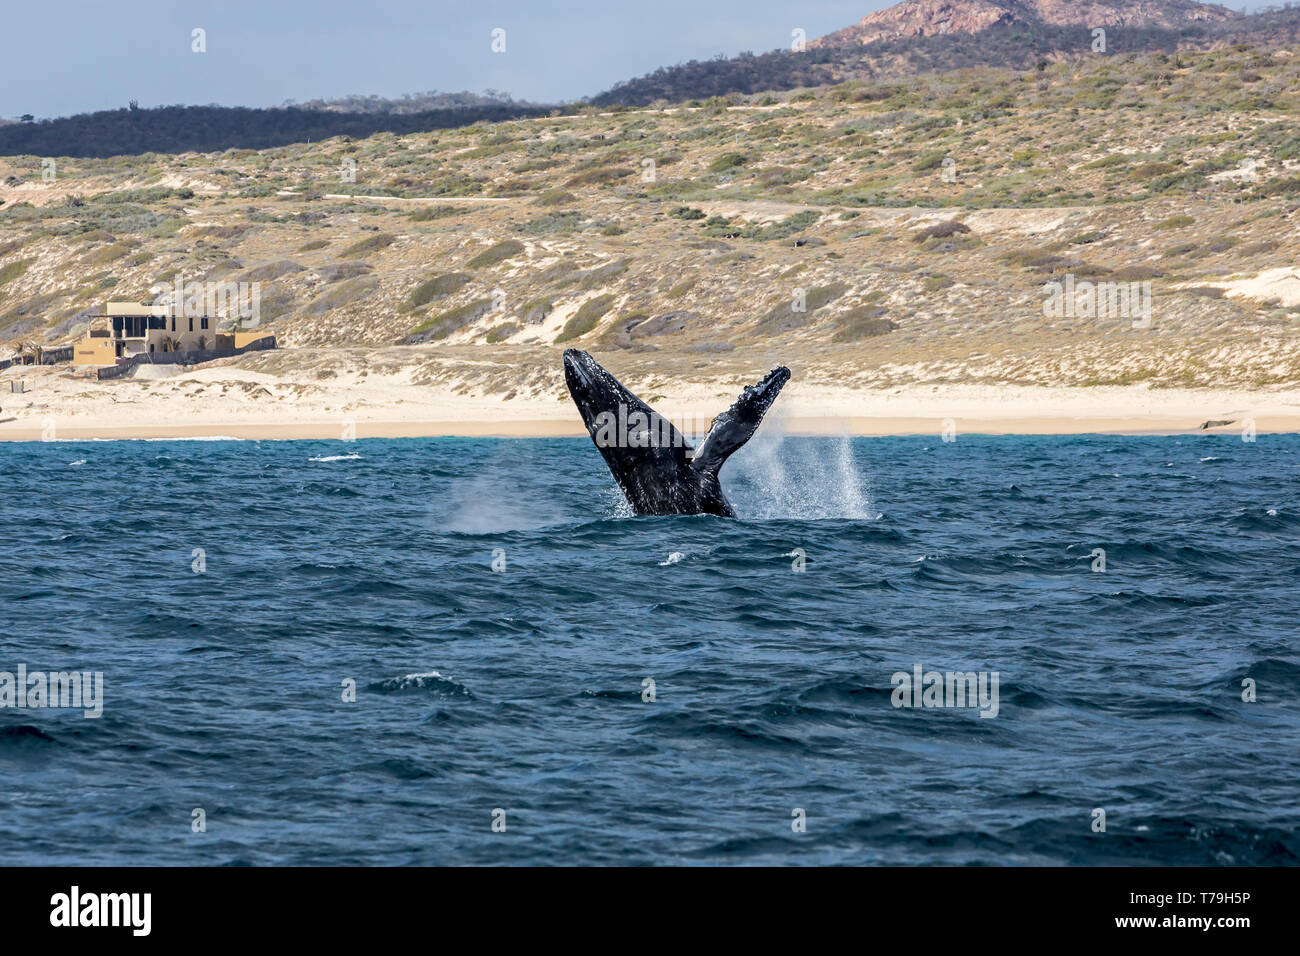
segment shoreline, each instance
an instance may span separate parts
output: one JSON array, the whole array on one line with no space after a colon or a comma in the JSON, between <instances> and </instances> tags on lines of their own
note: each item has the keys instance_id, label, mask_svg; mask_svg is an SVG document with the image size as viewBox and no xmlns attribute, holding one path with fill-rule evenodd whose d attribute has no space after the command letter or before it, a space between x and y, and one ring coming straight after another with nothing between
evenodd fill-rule
<instances>
[{"instance_id":1,"label":"shoreline","mask_svg":"<svg viewBox=\"0 0 1300 956\"><path fill-rule=\"evenodd\" d=\"M357 367L343 357L264 353L255 358L275 371L215 364L178 373L99 383L55 367L0 373L0 387L9 378L24 380L22 392L0 391L0 440L233 438L261 440L345 440L351 438L500 437L505 438L586 437L585 428L562 383L530 382L507 366L492 383L503 392L465 386L465 368L426 367L407 354ZM926 383L888 388L857 387L813 378L791 382L764 421L763 433L861 437L966 435L1155 435L1300 433L1300 388L1155 389L1141 386L1058 386ZM725 368L713 372L713 380L640 370L633 375L648 401L687 436L700 436L752 378L749 369Z\"/></svg>"},{"instance_id":2,"label":"shoreline","mask_svg":"<svg viewBox=\"0 0 1300 956\"><path fill-rule=\"evenodd\" d=\"M317 422L217 422L193 425L152 425L112 426L99 423L58 427L50 437L42 427L16 422L0 426L0 442L144 440L347 440L337 420ZM1084 435L1140 436L1242 435L1242 423L1203 429L1184 418L1157 416L1062 418L1060 417L954 418L955 435L1015 436ZM376 420L355 422L354 438L575 438L587 436L580 420L550 419L507 419L468 421ZM943 421L932 417L877 417L805 418L794 416L772 421L773 430L790 437L855 437L942 436ZM1255 420L1255 434L1300 433L1300 416L1267 416Z\"/></svg>"}]
</instances>

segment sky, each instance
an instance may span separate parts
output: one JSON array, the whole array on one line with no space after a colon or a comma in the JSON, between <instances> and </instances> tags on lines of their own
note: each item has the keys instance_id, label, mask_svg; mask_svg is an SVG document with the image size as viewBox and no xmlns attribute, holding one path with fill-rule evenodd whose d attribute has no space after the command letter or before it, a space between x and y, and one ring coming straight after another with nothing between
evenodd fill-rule
<instances>
[{"instance_id":1,"label":"sky","mask_svg":"<svg viewBox=\"0 0 1300 956\"><path fill-rule=\"evenodd\" d=\"M687 60L789 47L793 29L802 28L810 39L857 22L868 13L893 5L885 0L454 0L50 0L8 5L3 17L4 49L0 59L0 115L11 119L30 112L39 119L125 106L133 99L143 107L174 104L264 106L358 93L392 97L421 91L501 90L521 99L556 103L595 94L620 81ZM205 30L206 53L192 52L194 29ZM492 52L492 31L505 30L505 53ZM1232 9L1257 9L1267 4L1238 2Z\"/></svg>"}]
</instances>

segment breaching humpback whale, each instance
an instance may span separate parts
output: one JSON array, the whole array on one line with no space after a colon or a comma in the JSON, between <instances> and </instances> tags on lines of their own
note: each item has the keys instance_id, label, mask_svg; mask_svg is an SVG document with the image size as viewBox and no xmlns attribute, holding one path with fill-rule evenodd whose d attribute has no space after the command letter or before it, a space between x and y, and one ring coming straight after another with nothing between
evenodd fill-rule
<instances>
[{"instance_id":1,"label":"breaching humpback whale","mask_svg":"<svg viewBox=\"0 0 1300 956\"><path fill-rule=\"evenodd\" d=\"M571 395L592 438L633 510L640 515L710 514L727 517L736 517L721 488L717 473L728 458L751 438L791 374L786 367L776 367L756 385L748 386L732 406L716 418L704 440L694 450L675 427L624 386L585 351L569 349L564 352L565 379Z\"/></svg>"}]
</instances>

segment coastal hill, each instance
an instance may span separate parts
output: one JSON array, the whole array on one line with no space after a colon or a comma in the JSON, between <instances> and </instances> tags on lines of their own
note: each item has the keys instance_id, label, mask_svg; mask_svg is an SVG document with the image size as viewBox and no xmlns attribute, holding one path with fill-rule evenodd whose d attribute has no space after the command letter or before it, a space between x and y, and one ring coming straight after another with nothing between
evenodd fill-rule
<instances>
[{"instance_id":1,"label":"coastal hill","mask_svg":"<svg viewBox=\"0 0 1300 956\"><path fill-rule=\"evenodd\" d=\"M1101 54L1026 69L981 68L649 109L584 110L432 132L377 135L263 149L62 161L48 182L36 156L0 159L0 343L68 343L107 300L149 301L152 285L183 280L259 282L263 323L286 349L227 360L185 393L195 403L214 398L237 369L275 378L286 396L339 395L337 383L388 381L519 402L563 399L557 348L582 346L662 389L703 379L726 392L780 360L797 371L793 388L822 387L857 395L952 385L1071 387L1117 386L1275 388L1300 382L1300 286L1295 253L1300 244L1300 47L1274 44L1175 53ZM1045 286L1052 281L1122 284L1151 305L1149 324L1138 314L1048 314ZM181 387L167 379L121 387L164 390ZM108 394L74 382L86 403Z\"/></svg>"},{"instance_id":2,"label":"coastal hill","mask_svg":"<svg viewBox=\"0 0 1300 956\"><path fill-rule=\"evenodd\" d=\"M1106 49L1110 54L1205 49L1237 43L1300 43L1300 7L1274 8L1243 16L1220 6L1180 0L968 0L907 0L862 19L859 23L808 41L806 50L784 50L676 64L620 83L590 99L595 105L643 105L738 93L790 90L858 79L877 82L929 73L984 67L1032 68L1040 62L1084 57L1093 54L1093 28L1106 28Z\"/></svg>"},{"instance_id":3,"label":"coastal hill","mask_svg":"<svg viewBox=\"0 0 1300 956\"><path fill-rule=\"evenodd\" d=\"M62 118L23 117L23 122L0 122L0 155L102 157L148 153L263 148L318 141L337 136L364 137L383 132L409 134L553 113L574 114L586 103L603 108L670 104L737 94L748 95L819 87L857 79L878 83L928 73L985 67L1035 68L1036 64L1093 55L1093 27L1107 27L1107 54L1204 49L1237 43L1263 44L1300 43L1300 7L1270 9L1245 17L1219 6L1180 0L1084 0L907 0L843 29L809 41L804 50L784 49L677 64L622 82L579 103L547 104L518 101L503 92L420 93L392 99L361 95L267 108L175 105L144 109L137 105Z\"/></svg>"}]
</instances>

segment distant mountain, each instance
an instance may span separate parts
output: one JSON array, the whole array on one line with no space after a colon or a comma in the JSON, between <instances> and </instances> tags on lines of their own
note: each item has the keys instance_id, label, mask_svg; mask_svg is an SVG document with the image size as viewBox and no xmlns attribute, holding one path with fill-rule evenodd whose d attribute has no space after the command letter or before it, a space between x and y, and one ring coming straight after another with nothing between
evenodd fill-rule
<instances>
[{"instance_id":1,"label":"distant mountain","mask_svg":"<svg viewBox=\"0 0 1300 956\"><path fill-rule=\"evenodd\" d=\"M1191 23L1221 22L1243 16L1221 6L1182 0L906 0L887 9L867 15L857 24L827 35L813 42L813 46L856 44L958 33L976 33L995 27L1009 27L1016 24L1058 26L1160 28L1172 31Z\"/></svg>"},{"instance_id":2,"label":"distant mountain","mask_svg":"<svg viewBox=\"0 0 1300 956\"><path fill-rule=\"evenodd\" d=\"M1300 7L1276 8L1245 16L1215 5L1176 0L909 0L864 18L855 25L812 41L804 51L778 51L678 64L619 84L589 100L597 106L646 105L659 101L676 102L728 95L788 90L856 79L878 81L931 72L990 66L1032 68L1036 63L1091 54L1093 27L1106 27L1108 54L1152 52L1235 43L1280 44L1300 41Z\"/></svg>"}]
</instances>

